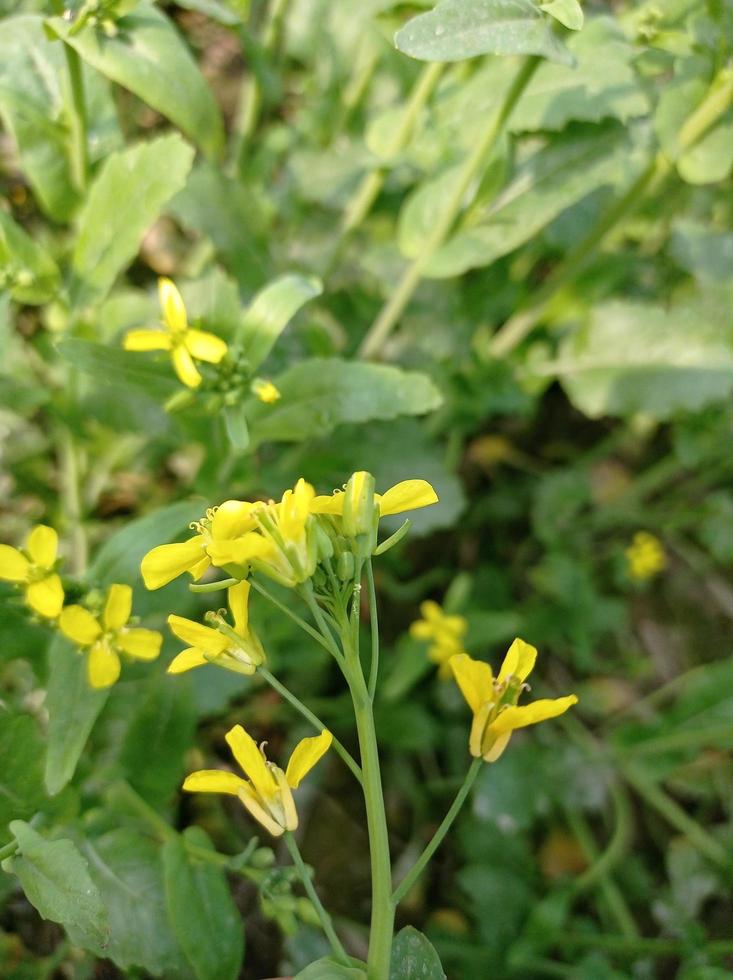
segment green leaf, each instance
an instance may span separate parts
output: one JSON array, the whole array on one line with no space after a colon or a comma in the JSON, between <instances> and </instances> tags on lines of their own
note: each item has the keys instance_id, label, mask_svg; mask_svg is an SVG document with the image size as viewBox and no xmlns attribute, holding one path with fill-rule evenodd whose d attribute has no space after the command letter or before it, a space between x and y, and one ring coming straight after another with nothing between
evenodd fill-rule
<instances>
[{"instance_id":1,"label":"green leaf","mask_svg":"<svg viewBox=\"0 0 733 980\"><path fill-rule=\"evenodd\" d=\"M209 852L214 850L205 832L198 827L190 827L183 836L173 836L165 842L162 853L168 913L172 928L198 980L235 980L239 975L244 949L244 926L230 893L225 873L222 869L189 853L186 847L187 842Z\"/></svg>"},{"instance_id":2,"label":"green leaf","mask_svg":"<svg viewBox=\"0 0 733 980\"><path fill-rule=\"evenodd\" d=\"M91 186L87 199L79 216L78 232L72 260L73 279L70 287L73 302L78 306L104 297L118 275L136 254L144 234L157 218L166 202L183 187L193 160L193 149L176 134L170 134L109 155ZM133 207L120 206L123 201L135 202Z\"/></svg>"},{"instance_id":3,"label":"green leaf","mask_svg":"<svg viewBox=\"0 0 733 980\"><path fill-rule=\"evenodd\" d=\"M77 51L84 60L104 76L128 89L175 124L209 156L217 157L223 145L223 125L220 112L212 94L185 44L168 18L151 3L139 3L133 11L117 21L118 34L110 38L97 26L86 26L75 34L73 22L61 17L54 17L46 21L48 28Z\"/></svg>"},{"instance_id":4,"label":"green leaf","mask_svg":"<svg viewBox=\"0 0 733 980\"><path fill-rule=\"evenodd\" d=\"M437 953L432 945L424 935L410 925L400 930L393 942L390 975L389 980L447 980L444 972Z\"/></svg>"},{"instance_id":5,"label":"green leaf","mask_svg":"<svg viewBox=\"0 0 733 980\"><path fill-rule=\"evenodd\" d=\"M126 351L120 347L111 347L75 338L58 343L57 351L62 357L93 377L98 379L103 378L108 385L121 386L133 386L141 388L160 399L181 390L181 385L175 376L168 354L158 360L146 353Z\"/></svg>"},{"instance_id":6,"label":"green leaf","mask_svg":"<svg viewBox=\"0 0 733 980\"><path fill-rule=\"evenodd\" d=\"M584 23L584 15L581 7L577 0L549 0L549 2L541 3L540 9L554 18L565 27L573 31L580 31Z\"/></svg>"},{"instance_id":7,"label":"green leaf","mask_svg":"<svg viewBox=\"0 0 733 980\"><path fill-rule=\"evenodd\" d=\"M103 956L109 929L105 907L99 892L90 876L87 863L73 842L65 839L52 841L45 839L24 822L17 820L11 823L11 829L19 846L19 854L3 863L3 869L16 875L19 879L27 898L43 918L63 925L73 944Z\"/></svg>"},{"instance_id":8,"label":"green leaf","mask_svg":"<svg viewBox=\"0 0 733 980\"><path fill-rule=\"evenodd\" d=\"M223 416L227 435L233 449L239 453L243 453L249 448L250 442L249 428L244 410L241 405L226 405L223 410Z\"/></svg>"},{"instance_id":9,"label":"green leaf","mask_svg":"<svg viewBox=\"0 0 733 980\"><path fill-rule=\"evenodd\" d=\"M3 712L0 716L0 758L3 762L0 772L0 832L4 837L6 825L14 818L30 817L38 810L45 797L43 782L43 763L44 745L36 723L29 715L11 715Z\"/></svg>"},{"instance_id":10,"label":"green leaf","mask_svg":"<svg viewBox=\"0 0 733 980\"><path fill-rule=\"evenodd\" d=\"M442 403L442 396L431 380L424 374L403 371L395 367L344 361L335 358L306 360L297 364L274 380L281 394L281 400L267 406L253 398L247 405L253 446L269 441L298 441L326 434L339 424L391 419L404 415L421 415L436 409Z\"/></svg>"},{"instance_id":11,"label":"green leaf","mask_svg":"<svg viewBox=\"0 0 733 980\"><path fill-rule=\"evenodd\" d=\"M680 266L689 272L702 284L721 282L733 279L733 232L718 230L704 223L690 220L681 220L675 224L671 244L671 253Z\"/></svg>"},{"instance_id":12,"label":"green leaf","mask_svg":"<svg viewBox=\"0 0 733 980\"><path fill-rule=\"evenodd\" d=\"M365 970L358 966L345 966L335 961L329 957L325 957L314 962L304 969L297 973L293 980L366 980L367 975Z\"/></svg>"},{"instance_id":13,"label":"green leaf","mask_svg":"<svg viewBox=\"0 0 733 980\"><path fill-rule=\"evenodd\" d=\"M24 304L39 305L47 302L55 296L60 284L60 274L56 264L46 251L0 208L0 279L16 301Z\"/></svg>"},{"instance_id":14,"label":"green leaf","mask_svg":"<svg viewBox=\"0 0 733 980\"><path fill-rule=\"evenodd\" d=\"M573 65L573 57L554 34L549 23L532 0L443 0L432 11L419 15L408 22L394 37L397 49L410 56L424 61L456 61L485 54L508 55L536 55L568 65Z\"/></svg>"},{"instance_id":15,"label":"green leaf","mask_svg":"<svg viewBox=\"0 0 733 980\"><path fill-rule=\"evenodd\" d=\"M730 110L718 123L689 149L684 151L677 161L677 170L681 178L691 184L702 185L722 181L728 176L733 166L733 110Z\"/></svg>"},{"instance_id":16,"label":"green leaf","mask_svg":"<svg viewBox=\"0 0 733 980\"><path fill-rule=\"evenodd\" d=\"M317 278L294 275L285 275L264 287L255 297L244 314L239 335L241 339L244 355L249 362L251 368L254 372L266 358L282 332L293 317L306 302L321 294L323 285Z\"/></svg>"}]
</instances>

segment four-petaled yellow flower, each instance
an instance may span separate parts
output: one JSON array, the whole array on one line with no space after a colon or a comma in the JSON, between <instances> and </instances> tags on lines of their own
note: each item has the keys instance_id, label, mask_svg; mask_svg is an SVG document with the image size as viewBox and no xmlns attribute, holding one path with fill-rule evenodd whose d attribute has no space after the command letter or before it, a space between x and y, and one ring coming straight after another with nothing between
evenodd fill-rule
<instances>
[{"instance_id":1,"label":"four-petaled yellow flower","mask_svg":"<svg viewBox=\"0 0 733 980\"><path fill-rule=\"evenodd\" d=\"M286 587L292 587L305 581L314 574L318 558L317 536L311 532L315 526L311 515L315 492L311 484L300 478L292 489L286 490L279 502L273 501L255 504L253 512L261 533L270 546L268 552L252 560L253 567Z\"/></svg>"},{"instance_id":2,"label":"four-petaled yellow flower","mask_svg":"<svg viewBox=\"0 0 733 980\"><path fill-rule=\"evenodd\" d=\"M251 675L264 660L264 651L257 635L249 628L248 615L248 602L251 585L246 581L242 581L228 589L228 600L234 624L233 629L218 615L211 617L217 624L215 629L176 615L169 615L168 622L173 633L190 646L175 657L168 668L168 673L179 674L207 663L212 663L236 672Z\"/></svg>"},{"instance_id":3,"label":"four-petaled yellow flower","mask_svg":"<svg viewBox=\"0 0 733 980\"><path fill-rule=\"evenodd\" d=\"M395 485L383 494L374 493L374 502L380 517L399 514L410 510L422 508L438 502L437 493L426 480L406 480ZM332 495L324 495L316 496L311 505L311 513L321 514L343 517L344 511L345 493L341 490L335 490ZM369 476L369 474L355 473L350 482L361 476Z\"/></svg>"},{"instance_id":4,"label":"four-petaled yellow flower","mask_svg":"<svg viewBox=\"0 0 733 980\"><path fill-rule=\"evenodd\" d=\"M115 683L120 674L120 652L134 659L149 661L159 656L162 640L161 634L152 630L127 626L132 611L132 590L128 585L112 584L109 589L101 617L97 618L87 609L79 605L69 605L60 612L58 626L63 634L83 649L88 650L87 672L90 685L94 688L106 688Z\"/></svg>"},{"instance_id":5,"label":"four-petaled yellow flower","mask_svg":"<svg viewBox=\"0 0 733 980\"><path fill-rule=\"evenodd\" d=\"M269 404L278 401L281 397L281 393L271 381L259 378L255 378L250 386L253 393L262 403Z\"/></svg>"},{"instance_id":6,"label":"four-petaled yellow flower","mask_svg":"<svg viewBox=\"0 0 733 980\"><path fill-rule=\"evenodd\" d=\"M214 334L189 327L184 302L176 286L170 279L160 278L158 283L160 303L163 316L163 329L135 329L126 333L123 343L125 349L135 351L170 350L174 368L181 382L190 388L197 388L203 379L193 359L216 364L222 360L228 349L226 342Z\"/></svg>"},{"instance_id":7,"label":"four-petaled yellow flower","mask_svg":"<svg viewBox=\"0 0 733 980\"><path fill-rule=\"evenodd\" d=\"M264 754L251 737L240 725L236 725L225 736L237 762L247 778L243 778L231 772L212 770L194 772L186 778L182 789L192 792L223 793L236 796L254 818L274 836L280 836L285 831L294 831L299 824L292 793L299 785L304 776L313 768L331 745L333 735L324 729L319 736L303 739L294 749L285 772L267 760Z\"/></svg>"},{"instance_id":8,"label":"four-petaled yellow flower","mask_svg":"<svg viewBox=\"0 0 733 980\"><path fill-rule=\"evenodd\" d=\"M629 573L632 578L639 581L643 581L653 577L666 568L667 560L664 549L658 538L646 531L639 531L634 536L631 544L625 550Z\"/></svg>"},{"instance_id":9,"label":"four-petaled yellow flower","mask_svg":"<svg viewBox=\"0 0 733 980\"><path fill-rule=\"evenodd\" d=\"M24 587L26 603L38 614L49 619L55 619L60 613L64 599L64 593L60 577L54 570L58 547L58 536L53 528L40 524L30 531L23 551L0 543L0 579L18 584Z\"/></svg>"},{"instance_id":10,"label":"four-petaled yellow flower","mask_svg":"<svg viewBox=\"0 0 733 980\"><path fill-rule=\"evenodd\" d=\"M574 695L553 699L542 699L521 707L517 706L518 698L526 686L525 681L535 665L537 649L520 639L515 639L507 653L498 676L494 678L490 667L486 662L474 660L466 653L453 657L450 662L456 680L474 716L469 741L470 754L489 762L495 762L504 751L514 730L563 714L579 699Z\"/></svg>"},{"instance_id":11,"label":"four-petaled yellow flower","mask_svg":"<svg viewBox=\"0 0 733 980\"><path fill-rule=\"evenodd\" d=\"M449 679L452 673L450 663L452 657L464 652L462 639L468 629L468 623L464 617L457 615L447 615L438 603L427 599L419 606L423 618L411 624L409 632L412 637L431 643L427 652L429 660L438 665L439 676L443 679Z\"/></svg>"}]
</instances>

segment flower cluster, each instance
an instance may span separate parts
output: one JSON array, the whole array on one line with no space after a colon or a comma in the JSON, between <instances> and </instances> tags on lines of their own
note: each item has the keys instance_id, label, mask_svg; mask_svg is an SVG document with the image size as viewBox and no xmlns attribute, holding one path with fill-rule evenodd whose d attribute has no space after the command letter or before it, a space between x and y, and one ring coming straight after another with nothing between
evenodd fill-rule
<instances>
[{"instance_id":1,"label":"flower cluster","mask_svg":"<svg viewBox=\"0 0 733 980\"><path fill-rule=\"evenodd\" d=\"M467 631L469 625L463 616L446 614L439 604L431 600L427 600L420 604L421 618L410 625L410 634L413 638L430 643L427 653L430 660L438 666L439 676L443 679L449 679L452 675L450 664L451 658L464 652L462 639Z\"/></svg>"},{"instance_id":2,"label":"flower cluster","mask_svg":"<svg viewBox=\"0 0 733 980\"><path fill-rule=\"evenodd\" d=\"M26 602L31 609L39 615L50 620L55 620L61 611L64 600L64 592L60 576L55 570L58 550L58 535L54 529L45 525L38 525L32 529L27 538L23 549L17 549L11 546L0 544L0 579L19 585L23 588Z\"/></svg>"},{"instance_id":3,"label":"flower cluster","mask_svg":"<svg viewBox=\"0 0 733 980\"><path fill-rule=\"evenodd\" d=\"M646 531L638 531L634 536L631 543L625 550L629 575L637 581L645 581L657 575L666 567L667 559L664 549L658 538Z\"/></svg>"}]
</instances>

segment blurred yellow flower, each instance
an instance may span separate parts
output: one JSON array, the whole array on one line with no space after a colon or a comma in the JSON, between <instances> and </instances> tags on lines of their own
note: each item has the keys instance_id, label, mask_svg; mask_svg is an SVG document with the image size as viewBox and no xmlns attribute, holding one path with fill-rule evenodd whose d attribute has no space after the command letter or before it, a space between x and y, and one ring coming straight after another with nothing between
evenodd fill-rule
<instances>
[{"instance_id":1,"label":"blurred yellow flower","mask_svg":"<svg viewBox=\"0 0 733 980\"><path fill-rule=\"evenodd\" d=\"M379 517L394 515L407 511L428 506L438 502L437 493L426 480L406 480L395 485L383 494L374 493L374 500L379 512ZM335 490L332 495L321 495L314 498L311 505L311 512L315 514L324 514L341 517L344 513L345 493L341 490ZM350 483L360 477L370 477L362 471L352 475Z\"/></svg>"},{"instance_id":2,"label":"blurred yellow flower","mask_svg":"<svg viewBox=\"0 0 733 980\"><path fill-rule=\"evenodd\" d=\"M254 395L262 402L268 404L273 403L281 398L281 393L272 382L264 379L256 378L251 385L251 389Z\"/></svg>"},{"instance_id":3,"label":"blurred yellow flower","mask_svg":"<svg viewBox=\"0 0 733 980\"><path fill-rule=\"evenodd\" d=\"M228 601L234 624L233 629L219 616L212 617L217 623L217 627L209 627L176 615L169 615L168 622L173 633L190 646L175 657L168 668L168 673L179 674L207 663L212 663L236 672L251 675L264 660L263 648L256 634L249 628L248 607L250 584L245 580L228 589Z\"/></svg>"},{"instance_id":4,"label":"blurred yellow flower","mask_svg":"<svg viewBox=\"0 0 733 980\"><path fill-rule=\"evenodd\" d=\"M663 570L667 564L667 558L663 547L658 538L646 531L639 531L633 536L632 543L626 548L625 553L629 575L635 580L643 581L653 577Z\"/></svg>"},{"instance_id":5,"label":"blurred yellow flower","mask_svg":"<svg viewBox=\"0 0 733 980\"><path fill-rule=\"evenodd\" d=\"M217 364L226 355L228 348L226 342L214 334L189 327L184 302L176 286L170 279L160 278L158 284L160 304L163 316L163 329L134 329L126 333L123 343L125 350L140 351L165 350L170 352L174 368L181 382L191 389L200 386L202 378L194 359Z\"/></svg>"},{"instance_id":6,"label":"blurred yellow flower","mask_svg":"<svg viewBox=\"0 0 733 980\"><path fill-rule=\"evenodd\" d=\"M60 613L64 599L64 593L60 577L54 571L58 548L58 534L53 528L39 524L30 531L23 551L7 545L0 544L0 579L20 585L24 588L26 603L39 615L49 619L55 619Z\"/></svg>"},{"instance_id":7,"label":"blurred yellow flower","mask_svg":"<svg viewBox=\"0 0 733 980\"><path fill-rule=\"evenodd\" d=\"M411 636L416 639L429 642L427 653L429 659L438 666L439 676L443 679L449 679L453 673L449 664L452 657L464 652L462 640L467 631L468 623L462 616L446 614L438 603L427 599L420 606L422 618L412 623L409 630Z\"/></svg>"},{"instance_id":8,"label":"blurred yellow flower","mask_svg":"<svg viewBox=\"0 0 733 980\"><path fill-rule=\"evenodd\" d=\"M132 610L132 590L128 585L114 584L109 588L101 617L97 618L87 609L79 605L69 605L62 610L58 622L59 630L80 648L88 651L87 672L90 685L94 688L106 688L115 683L120 674L120 653L135 659L148 661L156 659L160 652L162 637L159 632L142 628L131 628L127 626Z\"/></svg>"},{"instance_id":9,"label":"blurred yellow flower","mask_svg":"<svg viewBox=\"0 0 733 980\"><path fill-rule=\"evenodd\" d=\"M469 748L473 757L495 762L504 751L514 730L563 714L579 699L574 695L553 699L542 699L521 707L517 706L518 698L526 687L525 681L535 665L537 649L517 637L509 648L497 678L493 677L491 668L486 662L473 660L468 654L460 654L452 658L450 664L457 682L474 716L469 739Z\"/></svg>"},{"instance_id":10,"label":"blurred yellow flower","mask_svg":"<svg viewBox=\"0 0 733 980\"><path fill-rule=\"evenodd\" d=\"M192 773L184 782L183 789L190 792L223 793L236 796L254 818L274 836L280 836L285 830L292 831L298 827L298 819L292 793L299 785L304 776L312 769L329 748L332 741L332 734L324 729L319 736L303 739L294 749L285 772L266 759L264 752L240 725L236 725L225 736L237 762L247 778L243 778L234 773L220 770L205 770Z\"/></svg>"}]
</instances>

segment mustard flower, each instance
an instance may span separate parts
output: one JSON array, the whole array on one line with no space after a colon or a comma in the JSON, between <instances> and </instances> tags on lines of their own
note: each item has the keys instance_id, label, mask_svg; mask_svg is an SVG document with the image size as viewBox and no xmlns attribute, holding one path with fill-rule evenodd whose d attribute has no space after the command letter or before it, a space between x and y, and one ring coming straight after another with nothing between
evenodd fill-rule
<instances>
[{"instance_id":1,"label":"mustard flower","mask_svg":"<svg viewBox=\"0 0 733 980\"><path fill-rule=\"evenodd\" d=\"M294 831L299 824L292 793L299 785L304 776L313 768L331 745L333 735L325 729L317 736L303 739L294 749L285 772L266 758L264 752L240 725L236 725L225 736L237 762L247 778L243 778L235 773L218 770L205 770L192 773L184 782L183 789L190 792L221 793L236 796L254 818L274 836L281 836L284 831Z\"/></svg>"},{"instance_id":2,"label":"mustard flower","mask_svg":"<svg viewBox=\"0 0 733 980\"><path fill-rule=\"evenodd\" d=\"M253 394L262 402L266 404L270 404L278 401L281 397L281 393L271 381L259 378L252 380L251 389Z\"/></svg>"},{"instance_id":3,"label":"mustard flower","mask_svg":"<svg viewBox=\"0 0 733 980\"><path fill-rule=\"evenodd\" d=\"M658 538L648 532L638 531L634 536L630 545L626 548L625 553L629 575L637 581L645 581L655 576L666 567L667 561L664 549Z\"/></svg>"},{"instance_id":4,"label":"mustard flower","mask_svg":"<svg viewBox=\"0 0 733 980\"><path fill-rule=\"evenodd\" d=\"M431 505L438 502L438 497L432 486L425 480L407 480L396 484L383 494L374 493L374 503L380 518ZM332 495L317 495L311 503L311 512L315 514L324 514L342 517L344 513L344 505L346 498L344 491L336 489ZM361 471L354 474L350 481L365 483L370 474Z\"/></svg>"},{"instance_id":5,"label":"mustard flower","mask_svg":"<svg viewBox=\"0 0 733 980\"><path fill-rule=\"evenodd\" d=\"M524 706L517 706L518 698L526 687L525 681L535 665L537 649L520 639L515 639L507 653L497 678L493 677L491 668L486 662L474 660L466 653L453 657L450 662L455 678L473 714L469 743L471 755L492 763L502 755L514 730L563 714L579 700L574 694L556 699L541 699Z\"/></svg>"},{"instance_id":6,"label":"mustard flower","mask_svg":"<svg viewBox=\"0 0 733 980\"><path fill-rule=\"evenodd\" d=\"M158 284L160 304L163 316L162 329L134 329L126 333L123 343L125 349L135 351L169 350L175 371L182 383L190 388L197 388L203 380L194 359L216 364L222 360L228 349L226 342L214 334L189 327L184 302L176 286L170 279L160 278Z\"/></svg>"},{"instance_id":7,"label":"mustard flower","mask_svg":"<svg viewBox=\"0 0 733 980\"><path fill-rule=\"evenodd\" d=\"M254 569L260 571L286 587L293 587L311 577L316 567L318 556L318 549L314 523L311 513L315 492L312 486L301 477L292 489L286 490L279 502L253 504L253 513L261 534L270 547L266 552L253 558L252 565Z\"/></svg>"},{"instance_id":8,"label":"mustard flower","mask_svg":"<svg viewBox=\"0 0 733 980\"><path fill-rule=\"evenodd\" d=\"M0 579L17 584L24 588L26 603L39 615L48 619L55 619L59 614L63 605L64 593L60 577L54 570L58 548L58 534L53 528L43 525L38 525L32 529L27 538L24 549L20 550L8 545L0 544Z\"/></svg>"},{"instance_id":9,"label":"mustard flower","mask_svg":"<svg viewBox=\"0 0 733 980\"><path fill-rule=\"evenodd\" d=\"M175 657L168 668L168 673L179 674L207 663L212 663L236 672L251 675L265 659L262 646L256 634L249 628L248 607L250 584L246 581L242 581L228 589L228 601L234 624L232 629L221 616L211 616L217 626L206 626L176 615L169 615L168 622L173 633L190 646Z\"/></svg>"},{"instance_id":10,"label":"mustard flower","mask_svg":"<svg viewBox=\"0 0 733 980\"><path fill-rule=\"evenodd\" d=\"M158 658L163 638L159 632L147 629L127 626L132 610L132 590L128 585L114 584L109 588L101 617L96 617L87 609L79 605L69 605L62 610L58 622L59 630L79 647L88 652L87 671L90 685L94 688L107 688L114 684L120 675L120 653L135 659L149 661Z\"/></svg>"},{"instance_id":11,"label":"mustard flower","mask_svg":"<svg viewBox=\"0 0 733 980\"><path fill-rule=\"evenodd\" d=\"M464 617L456 615L447 615L438 603L427 599L420 606L422 618L412 623L409 631L411 636L416 639L430 642L427 653L430 660L438 666L439 677L447 680L453 674L449 663L452 657L464 652L462 639L467 631L468 623Z\"/></svg>"}]
</instances>

